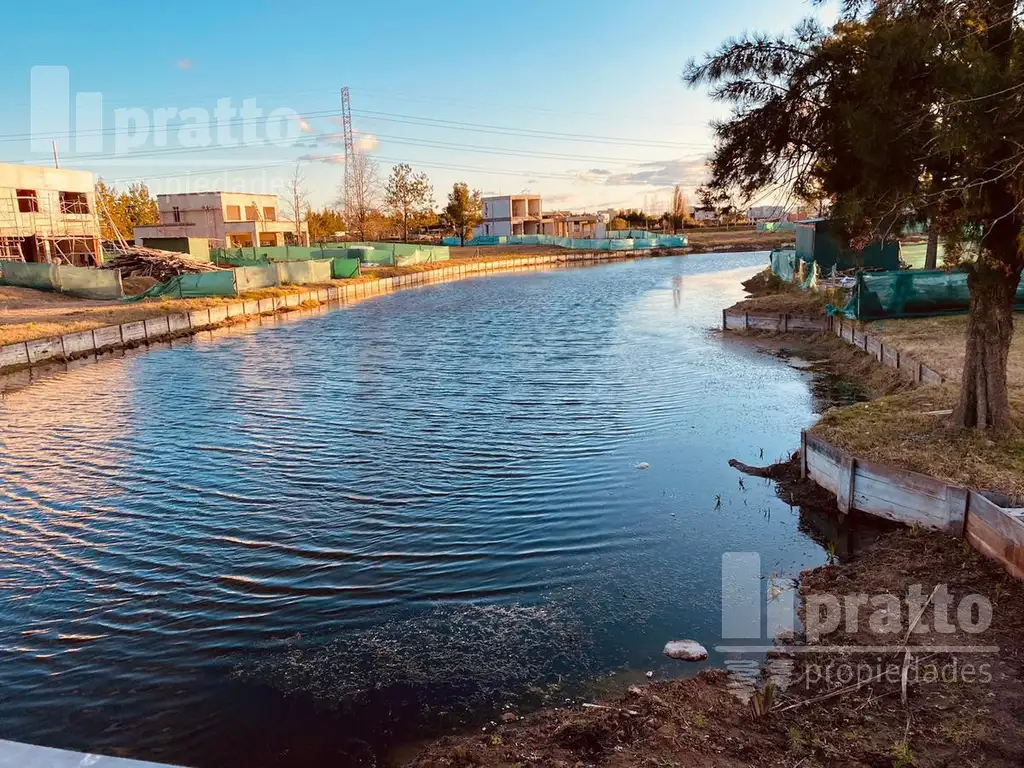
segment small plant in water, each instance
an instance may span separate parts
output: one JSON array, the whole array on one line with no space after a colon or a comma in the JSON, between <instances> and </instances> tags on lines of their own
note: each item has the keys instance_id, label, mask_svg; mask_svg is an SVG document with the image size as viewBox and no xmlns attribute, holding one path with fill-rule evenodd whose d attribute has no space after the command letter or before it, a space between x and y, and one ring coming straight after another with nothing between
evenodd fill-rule
<instances>
[{"instance_id":1,"label":"small plant in water","mask_svg":"<svg viewBox=\"0 0 1024 768\"><path fill-rule=\"evenodd\" d=\"M837 555L836 547L835 542L829 541L827 545L826 551L827 561L828 565L832 565L836 564L838 560Z\"/></svg>"},{"instance_id":2,"label":"small plant in water","mask_svg":"<svg viewBox=\"0 0 1024 768\"><path fill-rule=\"evenodd\" d=\"M721 496L720 494L716 494L715 499L715 505L714 509L718 511L721 507L722 503Z\"/></svg>"}]
</instances>

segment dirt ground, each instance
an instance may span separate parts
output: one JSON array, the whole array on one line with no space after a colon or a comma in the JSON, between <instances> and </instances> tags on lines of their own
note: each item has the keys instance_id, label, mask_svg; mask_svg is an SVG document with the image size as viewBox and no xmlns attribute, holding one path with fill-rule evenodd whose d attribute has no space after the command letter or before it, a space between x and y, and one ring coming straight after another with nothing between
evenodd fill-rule
<instances>
[{"instance_id":1,"label":"dirt ground","mask_svg":"<svg viewBox=\"0 0 1024 768\"><path fill-rule=\"evenodd\" d=\"M600 703L600 708L570 708L540 711L517 722L497 723L481 732L445 738L425 748L409 765L418 768L485 766L528 768L698 766L894 766L898 768L938 766L1018 766L1024 764L1024 683L1021 678L1024 643L1024 586L955 538L901 529L884 535L848 560L804 573L797 588L806 630L821 629L820 635L779 639L756 690L745 688L723 671L708 671L690 679L632 686L627 694ZM779 482L780 493L791 493L800 483L792 463ZM978 612L963 612L969 595L981 596ZM991 606L989 627L984 626L985 606Z\"/></svg>"}]
</instances>

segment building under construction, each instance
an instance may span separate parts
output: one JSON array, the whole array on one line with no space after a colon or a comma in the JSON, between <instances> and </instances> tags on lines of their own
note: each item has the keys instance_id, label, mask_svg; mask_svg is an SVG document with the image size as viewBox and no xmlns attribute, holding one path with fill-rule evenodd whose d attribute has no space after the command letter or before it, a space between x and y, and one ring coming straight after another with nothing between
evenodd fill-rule
<instances>
[{"instance_id":1,"label":"building under construction","mask_svg":"<svg viewBox=\"0 0 1024 768\"><path fill-rule=\"evenodd\" d=\"M33 262L69 264L79 266L97 265L102 259L99 219L97 215L94 183L92 172L0 163L0 259Z\"/></svg>"}]
</instances>

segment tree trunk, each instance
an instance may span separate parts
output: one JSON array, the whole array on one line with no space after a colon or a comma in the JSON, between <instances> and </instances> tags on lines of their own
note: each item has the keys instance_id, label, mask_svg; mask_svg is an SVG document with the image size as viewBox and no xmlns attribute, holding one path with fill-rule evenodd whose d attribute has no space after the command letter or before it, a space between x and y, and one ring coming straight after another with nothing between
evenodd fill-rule
<instances>
[{"instance_id":1,"label":"tree trunk","mask_svg":"<svg viewBox=\"0 0 1024 768\"><path fill-rule=\"evenodd\" d=\"M1007 381L1007 362L1013 331L1013 308L1015 295L1021 272L1019 267L1014 270L1001 264L992 264L986 260L981 262L969 273L970 309L967 326L965 359L959 399L953 415L954 424L963 428L991 428L994 432L1003 434L1013 431L1014 426L1008 400Z\"/></svg>"},{"instance_id":2,"label":"tree trunk","mask_svg":"<svg viewBox=\"0 0 1024 768\"><path fill-rule=\"evenodd\" d=\"M929 224L925 263L924 269L937 269L938 239L938 230L934 220Z\"/></svg>"}]
</instances>

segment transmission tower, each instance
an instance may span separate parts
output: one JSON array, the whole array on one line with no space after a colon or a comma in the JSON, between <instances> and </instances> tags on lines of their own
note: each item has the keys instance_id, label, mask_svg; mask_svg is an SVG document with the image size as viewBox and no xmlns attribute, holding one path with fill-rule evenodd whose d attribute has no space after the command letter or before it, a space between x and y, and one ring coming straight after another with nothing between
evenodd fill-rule
<instances>
[{"instance_id":1,"label":"transmission tower","mask_svg":"<svg viewBox=\"0 0 1024 768\"><path fill-rule=\"evenodd\" d=\"M348 207L350 199L351 168L352 170L355 155L350 104L350 95L348 86L344 86L341 90L342 120L345 149L345 168L344 191L345 206Z\"/></svg>"}]
</instances>

